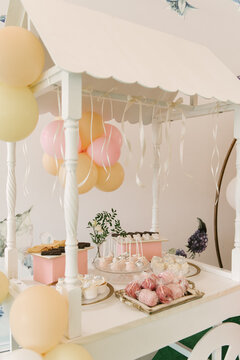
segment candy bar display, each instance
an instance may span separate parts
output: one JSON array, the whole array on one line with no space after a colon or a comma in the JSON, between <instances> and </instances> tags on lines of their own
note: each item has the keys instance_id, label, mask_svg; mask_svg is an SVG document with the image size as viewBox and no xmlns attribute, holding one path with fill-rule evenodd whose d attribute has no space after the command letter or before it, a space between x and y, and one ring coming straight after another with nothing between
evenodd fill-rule
<instances>
[{"instance_id":1,"label":"candy bar display","mask_svg":"<svg viewBox=\"0 0 240 360\"><path fill-rule=\"evenodd\" d=\"M141 239L137 236L136 242L136 246L133 250L131 243L128 243L128 237L118 236L113 235L105 243L104 241L102 250L103 254L102 256L97 258L94 262L96 268L102 271L113 273L121 274L125 274L139 272L148 270L150 266L150 263L144 255L143 247ZM120 249L117 247L120 243Z\"/></svg>"},{"instance_id":2,"label":"candy bar display","mask_svg":"<svg viewBox=\"0 0 240 360\"><path fill-rule=\"evenodd\" d=\"M146 258L150 261L154 255L158 256L162 256L162 242L167 240L160 237L159 233L155 232L147 231L142 232L138 231L136 232L127 232L125 237L120 236L117 234L112 234L112 238L116 241L117 245L117 254L124 252L137 252L140 244Z\"/></svg>"},{"instance_id":3,"label":"candy bar display","mask_svg":"<svg viewBox=\"0 0 240 360\"><path fill-rule=\"evenodd\" d=\"M50 244L45 244L37 245L33 247L28 249L27 252L31 254L32 253L41 253L41 255L46 256L53 256L60 255L63 253L65 253L65 240L61 241L54 240L54 242ZM78 242L78 249L83 249L89 247L90 247L90 243L88 242Z\"/></svg>"},{"instance_id":4,"label":"candy bar display","mask_svg":"<svg viewBox=\"0 0 240 360\"><path fill-rule=\"evenodd\" d=\"M182 297L187 290L189 285L187 280L181 276L175 275L170 271L166 270L157 276L153 273L145 274L145 277L131 283L126 286L125 291L127 295L137 299L141 302L149 306L154 306L160 303L170 303L171 301Z\"/></svg>"},{"instance_id":5,"label":"candy bar display","mask_svg":"<svg viewBox=\"0 0 240 360\"><path fill-rule=\"evenodd\" d=\"M165 270L157 275L153 273L144 273L139 277L127 285L125 289L116 291L115 294L120 300L128 305L134 305L136 308L149 314L160 311L173 306L202 297L203 293L194 288L194 284L181 275L172 272L168 270Z\"/></svg>"},{"instance_id":6,"label":"candy bar display","mask_svg":"<svg viewBox=\"0 0 240 360\"><path fill-rule=\"evenodd\" d=\"M37 245L33 247L28 249L28 253L32 255L33 259L33 279L38 282L45 284L52 284L57 282L59 278L64 277L65 259L65 240L61 241L56 240L49 244L45 244ZM78 242L78 272L82 274L88 274L88 250L92 249L89 242Z\"/></svg>"},{"instance_id":7,"label":"candy bar display","mask_svg":"<svg viewBox=\"0 0 240 360\"><path fill-rule=\"evenodd\" d=\"M189 265L186 258L181 256L171 254L167 253L162 257L154 256L151 261L151 267L153 272L157 275L161 273L165 270L170 270L172 273L181 274L185 276L188 274L189 270Z\"/></svg>"}]
</instances>

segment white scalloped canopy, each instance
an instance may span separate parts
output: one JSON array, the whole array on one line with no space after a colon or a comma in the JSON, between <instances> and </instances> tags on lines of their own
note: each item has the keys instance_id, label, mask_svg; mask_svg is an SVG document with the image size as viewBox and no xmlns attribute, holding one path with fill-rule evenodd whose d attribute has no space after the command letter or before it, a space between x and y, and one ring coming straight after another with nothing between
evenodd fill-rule
<instances>
[{"instance_id":1,"label":"white scalloped canopy","mask_svg":"<svg viewBox=\"0 0 240 360\"><path fill-rule=\"evenodd\" d=\"M196 43L191 42L148 28L80 6L76 0L21 0L32 21L56 65L63 69L73 72L80 73L84 72L94 78L112 78L121 83L135 83L148 88L160 88L166 91L173 92L180 91L188 95L196 94L208 98L215 98L222 101L229 101L240 104L240 82L222 62L207 48Z\"/></svg>"}]
</instances>

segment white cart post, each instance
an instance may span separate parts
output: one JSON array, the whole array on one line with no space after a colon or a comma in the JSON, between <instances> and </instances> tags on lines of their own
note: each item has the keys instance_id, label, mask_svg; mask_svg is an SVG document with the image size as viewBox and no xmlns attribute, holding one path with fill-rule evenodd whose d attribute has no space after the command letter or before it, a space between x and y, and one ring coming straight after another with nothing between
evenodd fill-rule
<instances>
[{"instance_id":1,"label":"white cart post","mask_svg":"<svg viewBox=\"0 0 240 360\"><path fill-rule=\"evenodd\" d=\"M160 179L159 175L160 163L160 150L161 140L159 135L160 131L161 123L156 120L158 119L154 119L152 123L152 132L153 154L154 158L153 169L152 194L153 201L152 202L152 222L151 231L155 232L159 232L160 230L159 219L160 217L159 212L160 190Z\"/></svg>"},{"instance_id":2,"label":"white cart post","mask_svg":"<svg viewBox=\"0 0 240 360\"><path fill-rule=\"evenodd\" d=\"M235 231L234 248L232 251L232 276L233 280L240 281L240 108L239 106L235 108L234 119L234 136L236 139L236 168L237 172L236 191L235 195L236 203L236 210L235 227Z\"/></svg>"},{"instance_id":3,"label":"white cart post","mask_svg":"<svg viewBox=\"0 0 240 360\"><path fill-rule=\"evenodd\" d=\"M66 258L65 269L64 292L67 295L69 303L69 323L67 335L68 338L73 338L81 335L81 292L80 283L78 280L78 246L77 233L78 211L78 196L76 172L78 157L78 153L79 131L78 122L81 117L82 107L81 101L82 93L82 82L80 74L75 74L63 71L62 74L62 116L64 120L65 136L65 168L66 172L64 200L64 206L66 233L66 242L65 246Z\"/></svg>"},{"instance_id":4,"label":"white cart post","mask_svg":"<svg viewBox=\"0 0 240 360\"><path fill-rule=\"evenodd\" d=\"M16 221L15 217L16 195L16 179L15 175L16 153L16 143L8 142L7 145L7 167L8 171L7 176L6 197L7 201L7 240L5 252L5 270L8 278L18 278L18 258L16 246Z\"/></svg>"}]
</instances>

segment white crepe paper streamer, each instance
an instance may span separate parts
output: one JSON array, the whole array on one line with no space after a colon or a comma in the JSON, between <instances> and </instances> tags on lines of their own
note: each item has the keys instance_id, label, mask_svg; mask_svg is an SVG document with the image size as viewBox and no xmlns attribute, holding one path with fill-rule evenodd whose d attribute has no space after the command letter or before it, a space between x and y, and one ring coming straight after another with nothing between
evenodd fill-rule
<instances>
[{"instance_id":1,"label":"white crepe paper streamer","mask_svg":"<svg viewBox=\"0 0 240 360\"><path fill-rule=\"evenodd\" d=\"M22 148L23 153L25 162L26 169L25 170L23 186L23 191L24 197L28 197L30 193L29 192L28 187L27 185L30 173L31 168L30 167L29 155L27 143L28 142L24 141Z\"/></svg>"},{"instance_id":2,"label":"white crepe paper streamer","mask_svg":"<svg viewBox=\"0 0 240 360\"><path fill-rule=\"evenodd\" d=\"M220 164L219 147L218 149L217 139L219 123L219 104L217 103L212 116L214 116L214 112L217 111L217 113L215 117L215 124L213 125L212 136L213 134L214 145L211 157L211 171L214 181L217 194L219 194L218 181L218 173ZM216 203L218 202L218 198L217 196Z\"/></svg>"},{"instance_id":3,"label":"white crepe paper streamer","mask_svg":"<svg viewBox=\"0 0 240 360\"><path fill-rule=\"evenodd\" d=\"M182 115L182 123L180 135L180 143L179 147L180 163L182 168L185 175L190 178L194 178L193 177L192 175L187 173L184 169L184 147L186 131L186 118L184 113L182 109L181 111Z\"/></svg>"},{"instance_id":4,"label":"white crepe paper streamer","mask_svg":"<svg viewBox=\"0 0 240 360\"><path fill-rule=\"evenodd\" d=\"M106 137L106 130L104 120L104 99L102 99L102 105L101 109L102 117L102 124L104 131L104 141L101 149L102 159L102 166L104 170L107 175L107 177L105 181L105 183L109 180L111 173L111 166L109 157L108 152L109 146L111 139L112 131L112 127L111 130L109 138ZM108 164L107 169L106 167L103 160L103 152L105 148L106 145L107 162Z\"/></svg>"},{"instance_id":5,"label":"white crepe paper streamer","mask_svg":"<svg viewBox=\"0 0 240 360\"><path fill-rule=\"evenodd\" d=\"M126 147L127 151L126 157L124 161L125 165L126 166L127 166L132 153L131 144L126 135L125 128L125 116L127 111L133 104L132 98L129 95L128 97L128 101L127 101L122 115L121 122L121 127L123 138L124 143Z\"/></svg>"},{"instance_id":6,"label":"white crepe paper streamer","mask_svg":"<svg viewBox=\"0 0 240 360\"><path fill-rule=\"evenodd\" d=\"M139 134L140 144L141 154L139 162L137 166L136 177L136 182L139 187L145 187L145 186L141 180L139 175L142 168L143 167L144 159L146 151L146 145L144 129L142 111L142 104L143 103L139 102Z\"/></svg>"}]
</instances>

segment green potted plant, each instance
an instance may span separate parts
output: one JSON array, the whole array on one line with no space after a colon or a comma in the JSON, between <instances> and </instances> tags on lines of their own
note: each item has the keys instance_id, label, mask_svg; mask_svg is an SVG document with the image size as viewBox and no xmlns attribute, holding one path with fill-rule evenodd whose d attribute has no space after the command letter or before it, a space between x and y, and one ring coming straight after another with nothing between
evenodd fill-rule
<instances>
[{"instance_id":1,"label":"green potted plant","mask_svg":"<svg viewBox=\"0 0 240 360\"><path fill-rule=\"evenodd\" d=\"M91 229L90 235L93 243L97 245L97 253L95 259L101 256L100 251L100 247L103 242L105 242L107 237L112 233L117 234L124 237L126 236L126 232L122 229L119 218L118 220L117 217L117 211L113 209L112 208L110 212L104 211L97 213L93 220L88 222L88 224L87 228Z\"/></svg>"}]
</instances>

